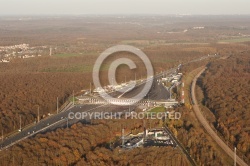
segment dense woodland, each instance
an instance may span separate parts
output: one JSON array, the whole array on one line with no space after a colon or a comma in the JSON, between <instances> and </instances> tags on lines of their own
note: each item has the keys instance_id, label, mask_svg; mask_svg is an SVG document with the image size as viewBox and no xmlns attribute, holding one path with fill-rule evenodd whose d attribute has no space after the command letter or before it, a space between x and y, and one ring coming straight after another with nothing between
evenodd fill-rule
<instances>
[{"instance_id":1,"label":"dense woodland","mask_svg":"<svg viewBox=\"0 0 250 166\"><path fill-rule=\"evenodd\" d=\"M40 120L44 115L48 117L48 113L56 113L57 97L61 100L59 101L61 106L73 92L73 90L77 91L81 90L84 84L83 83L86 79L83 74L71 73L21 73L0 73L1 84L0 89L0 100L1 98L0 111L1 127L5 133L19 129L20 124L19 121L20 115L22 120L22 126L29 124L33 122L37 119L38 113L38 106L40 111Z\"/></svg>"},{"instance_id":2,"label":"dense woodland","mask_svg":"<svg viewBox=\"0 0 250 166\"><path fill-rule=\"evenodd\" d=\"M200 84L204 92L205 99L202 100L203 104L209 108L215 116L215 120L214 125L221 135L222 134L225 140L230 142L234 146L235 146L249 158L250 158L250 101L249 97L250 91L250 52L242 52L242 53L230 56L226 59L219 60L209 64L208 68L200 81Z\"/></svg>"},{"instance_id":3,"label":"dense woodland","mask_svg":"<svg viewBox=\"0 0 250 166\"><path fill-rule=\"evenodd\" d=\"M170 121L166 123L167 125L177 137L184 146L186 149L194 159L198 165L208 165L215 166L226 165L230 165L233 161L226 155L225 155L224 151L217 146L217 145L209 135L208 133L204 132L204 130L200 124L199 123L194 114L191 110L184 106L179 108L175 111L181 112L182 116L181 120L175 121Z\"/></svg>"},{"instance_id":4,"label":"dense woodland","mask_svg":"<svg viewBox=\"0 0 250 166\"><path fill-rule=\"evenodd\" d=\"M161 127L166 124L170 129L178 138L197 163L199 165L205 163L212 166L217 165L230 165L233 161L226 156L222 150L216 146L213 140L208 134L204 132L197 120L191 111L184 106L177 109L182 115L181 120L145 120L145 122L142 120L98 120L92 121L92 125L79 123L73 125L69 128L61 128L43 134L39 134L31 138L19 143L11 148L0 153L2 159L0 163L3 165L9 165L17 163L21 165L28 165L31 163L34 165L84 165L88 164L93 165L154 165L155 162L158 165L189 165L189 163L178 147L177 148L169 147L156 147L138 148L131 150L123 150L119 148L121 132L122 128L124 128L126 134L131 133L135 134L143 131L143 125L147 128Z\"/></svg>"},{"instance_id":5,"label":"dense woodland","mask_svg":"<svg viewBox=\"0 0 250 166\"><path fill-rule=\"evenodd\" d=\"M113 120L100 121L100 120L94 122L90 125L79 123L73 125L69 128L62 128L43 134L39 134L33 138L24 141L0 153L1 155L0 165L14 165L18 162L18 165L80 165L78 166L87 165L146 165L156 163L163 166L169 164L175 166L184 166L189 165L187 160L178 148L174 149L173 147L158 147L138 148L131 150L122 150L115 144L121 135L121 129L124 128L127 134L131 132L138 133L139 131L143 131L143 121L126 119L128 120L111 121ZM159 127L160 123L155 120L150 122L151 127Z\"/></svg>"}]
</instances>

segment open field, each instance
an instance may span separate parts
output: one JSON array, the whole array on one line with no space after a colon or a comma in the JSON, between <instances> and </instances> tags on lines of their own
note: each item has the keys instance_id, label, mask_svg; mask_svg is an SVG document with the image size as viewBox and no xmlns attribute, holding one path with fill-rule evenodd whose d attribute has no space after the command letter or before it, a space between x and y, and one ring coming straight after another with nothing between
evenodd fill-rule
<instances>
[{"instance_id":1,"label":"open field","mask_svg":"<svg viewBox=\"0 0 250 166\"><path fill-rule=\"evenodd\" d=\"M163 107L155 107L157 108L152 108L154 109L150 110L150 113L156 113L165 112L165 108Z\"/></svg>"},{"instance_id":2,"label":"open field","mask_svg":"<svg viewBox=\"0 0 250 166\"><path fill-rule=\"evenodd\" d=\"M73 54L67 53L64 53L60 54L56 54L52 56L58 57L62 57L63 58L68 57L81 56L80 54Z\"/></svg>"},{"instance_id":3,"label":"open field","mask_svg":"<svg viewBox=\"0 0 250 166\"><path fill-rule=\"evenodd\" d=\"M219 40L219 43L234 43L249 42L250 41L250 37L238 37L240 38L236 38L221 40Z\"/></svg>"}]
</instances>

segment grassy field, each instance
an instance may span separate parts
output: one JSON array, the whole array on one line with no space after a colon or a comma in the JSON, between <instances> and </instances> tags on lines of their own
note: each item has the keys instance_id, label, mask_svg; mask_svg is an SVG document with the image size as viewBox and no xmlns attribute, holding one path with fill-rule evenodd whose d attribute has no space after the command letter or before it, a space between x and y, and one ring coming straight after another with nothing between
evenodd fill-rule
<instances>
[{"instance_id":1,"label":"grassy field","mask_svg":"<svg viewBox=\"0 0 250 166\"><path fill-rule=\"evenodd\" d=\"M81 54L71 53L65 53L61 54L56 54L52 56L59 57L70 57L77 56L81 56Z\"/></svg>"},{"instance_id":2,"label":"grassy field","mask_svg":"<svg viewBox=\"0 0 250 166\"><path fill-rule=\"evenodd\" d=\"M40 72L81 72L85 73L92 72L93 70L93 65L86 65L79 64L75 65L71 65L63 67L52 67L41 70ZM102 68L101 66L100 71L105 71L109 69L109 66L107 65L102 65Z\"/></svg>"},{"instance_id":3,"label":"grassy field","mask_svg":"<svg viewBox=\"0 0 250 166\"><path fill-rule=\"evenodd\" d=\"M73 53L62 53L52 55L55 57L65 58L79 56L92 55L96 56L100 54L99 53L95 51L85 51L87 52Z\"/></svg>"},{"instance_id":4,"label":"grassy field","mask_svg":"<svg viewBox=\"0 0 250 166\"><path fill-rule=\"evenodd\" d=\"M241 38L236 38L232 39L220 40L219 43L235 43L246 42L250 41L250 37L243 37Z\"/></svg>"},{"instance_id":5,"label":"grassy field","mask_svg":"<svg viewBox=\"0 0 250 166\"><path fill-rule=\"evenodd\" d=\"M177 44L182 45L209 45L209 43L203 42L197 42L182 40L177 41L173 42L171 42L167 40L123 40L119 43L124 44L140 46L147 46L164 45L179 45Z\"/></svg>"},{"instance_id":6,"label":"grassy field","mask_svg":"<svg viewBox=\"0 0 250 166\"><path fill-rule=\"evenodd\" d=\"M93 70L93 66L81 65L76 65L74 66L63 67L56 68L58 67L48 68L41 71L43 72L91 72Z\"/></svg>"},{"instance_id":7,"label":"grassy field","mask_svg":"<svg viewBox=\"0 0 250 166\"><path fill-rule=\"evenodd\" d=\"M157 108L154 108L148 112L153 113L165 112L165 108L163 107L155 107Z\"/></svg>"}]
</instances>

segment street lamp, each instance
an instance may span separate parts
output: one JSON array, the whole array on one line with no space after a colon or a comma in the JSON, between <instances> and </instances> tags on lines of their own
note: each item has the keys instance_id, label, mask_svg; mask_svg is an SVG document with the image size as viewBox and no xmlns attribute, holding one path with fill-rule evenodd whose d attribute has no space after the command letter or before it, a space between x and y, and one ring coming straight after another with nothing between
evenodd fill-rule
<instances>
[{"instance_id":1,"label":"street lamp","mask_svg":"<svg viewBox=\"0 0 250 166\"><path fill-rule=\"evenodd\" d=\"M40 112L39 107L41 107L37 104L33 106L33 107L37 106L37 122L40 122Z\"/></svg>"},{"instance_id":2,"label":"street lamp","mask_svg":"<svg viewBox=\"0 0 250 166\"><path fill-rule=\"evenodd\" d=\"M57 115L59 110L58 101L58 96L57 98Z\"/></svg>"},{"instance_id":3,"label":"street lamp","mask_svg":"<svg viewBox=\"0 0 250 166\"><path fill-rule=\"evenodd\" d=\"M2 130L2 143L4 138L3 133L3 128Z\"/></svg>"},{"instance_id":4,"label":"street lamp","mask_svg":"<svg viewBox=\"0 0 250 166\"><path fill-rule=\"evenodd\" d=\"M20 127L19 131L20 133L22 129L21 122L21 114L20 117Z\"/></svg>"},{"instance_id":5,"label":"street lamp","mask_svg":"<svg viewBox=\"0 0 250 166\"><path fill-rule=\"evenodd\" d=\"M38 107L38 111L37 109L38 113L38 122L40 122L40 114L39 105Z\"/></svg>"},{"instance_id":6,"label":"street lamp","mask_svg":"<svg viewBox=\"0 0 250 166\"><path fill-rule=\"evenodd\" d=\"M73 107L75 105L74 96L74 89L73 92Z\"/></svg>"}]
</instances>

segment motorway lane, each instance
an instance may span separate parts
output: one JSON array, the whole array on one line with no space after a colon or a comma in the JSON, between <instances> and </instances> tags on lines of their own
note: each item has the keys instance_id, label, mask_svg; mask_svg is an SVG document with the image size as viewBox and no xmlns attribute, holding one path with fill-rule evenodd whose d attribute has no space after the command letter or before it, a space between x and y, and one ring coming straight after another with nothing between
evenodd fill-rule
<instances>
[{"instance_id":1,"label":"motorway lane","mask_svg":"<svg viewBox=\"0 0 250 166\"><path fill-rule=\"evenodd\" d=\"M149 97L150 100L165 100L169 99L170 95L170 92L161 84L162 83L158 84L157 80L161 78L162 76L166 76L175 73L175 71L178 69L176 68L172 68L162 73L158 74L155 76L154 77L152 85L150 90L151 94ZM141 83L137 83L137 85L132 89L123 94L124 93L118 92L114 92L110 93L110 97L111 96L115 98L121 97L121 99L130 99L140 93L143 89L147 80L143 80ZM148 99L148 95L147 97L145 93L145 95L141 97L145 98L143 99ZM158 89L153 89L156 88Z\"/></svg>"},{"instance_id":2,"label":"motorway lane","mask_svg":"<svg viewBox=\"0 0 250 166\"><path fill-rule=\"evenodd\" d=\"M48 129L54 124L58 122L64 122L65 124L66 118L67 116L68 118L68 114L70 111L74 112L78 110L74 107L64 112L58 113L60 114L53 115L47 118L42 120L38 123L37 123L33 126L29 127L28 129L24 129L20 132L15 135L5 139L4 141L0 143L0 148L3 148L10 145L15 142L19 140L21 140L25 138L33 135L45 128ZM84 104L83 109L88 110L92 109L98 106L94 105L85 105Z\"/></svg>"},{"instance_id":3,"label":"motorway lane","mask_svg":"<svg viewBox=\"0 0 250 166\"><path fill-rule=\"evenodd\" d=\"M169 99L170 95L169 91L161 84L163 83L158 83L156 78L155 80L154 78L152 86L150 90L146 96L144 96L144 99L155 100L165 100ZM121 99L131 98L135 96L143 90L145 83L138 86L133 89L133 90L128 92L123 95Z\"/></svg>"},{"instance_id":4,"label":"motorway lane","mask_svg":"<svg viewBox=\"0 0 250 166\"><path fill-rule=\"evenodd\" d=\"M67 124L67 118L68 120L68 124L70 125L76 123L80 121L88 120L88 118L84 119L80 119L72 118L74 119L69 119L69 113L86 112L124 112L129 111L129 107L129 106L116 106L105 104L107 105L94 105L91 104L87 105L78 105L71 108L66 111L60 113L49 117L40 121L40 122L35 124L35 126L32 126L27 129L23 129L21 132L17 133L17 134L5 139L4 141L0 143L0 149L4 149L7 148L17 142L32 136L40 132L46 132L46 131L55 129L59 127L65 127ZM135 108L135 106L131 106L130 111L133 111Z\"/></svg>"},{"instance_id":5,"label":"motorway lane","mask_svg":"<svg viewBox=\"0 0 250 166\"><path fill-rule=\"evenodd\" d=\"M201 74L205 71L206 68L205 67L202 71L197 74L193 80L191 88L191 93L192 99L194 106L193 104L193 109L196 116L199 121L203 126L208 133L222 149L234 160L234 153L220 138L214 131L210 126L206 119L204 118L203 114L202 114L197 101L196 99L195 92L195 88L197 80ZM239 165L243 166L247 166L248 164L244 162L238 155L236 160Z\"/></svg>"},{"instance_id":6,"label":"motorway lane","mask_svg":"<svg viewBox=\"0 0 250 166\"><path fill-rule=\"evenodd\" d=\"M150 91L153 92L151 96L148 98L147 94L141 97L145 99L156 100L166 100L170 98L170 93L163 85L157 86L157 80L161 78L163 76L165 77L176 72L177 68L177 67L173 68L172 68L167 71L160 73L154 76L154 79ZM108 95L114 98L126 99L130 99L134 97L142 91L145 85L146 81L150 81L150 79L148 80L143 80L140 82L139 82L140 80L137 81L137 85L132 89L125 92L127 93L119 92L120 91L109 92ZM96 96L94 96L93 99L100 100L104 99L99 95ZM155 90L152 89L155 87L159 87L159 89ZM159 92L160 92L160 94L156 94ZM107 98L109 98L108 96Z\"/></svg>"},{"instance_id":7,"label":"motorway lane","mask_svg":"<svg viewBox=\"0 0 250 166\"><path fill-rule=\"evenodd\" d=\"M157 82L156 78L153 83L153 85L148 94L145 98L145 99L149 98L151 100L158 100L156 101L163 100L168 100L170 96L170 92L163 86L161 82Z\"/></svg>"}]
</instances>

